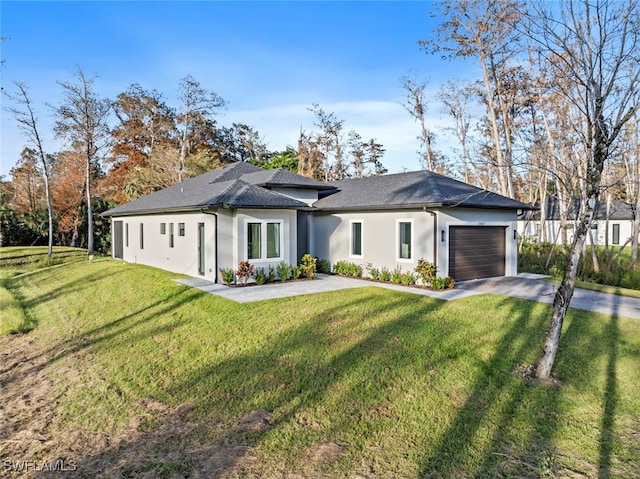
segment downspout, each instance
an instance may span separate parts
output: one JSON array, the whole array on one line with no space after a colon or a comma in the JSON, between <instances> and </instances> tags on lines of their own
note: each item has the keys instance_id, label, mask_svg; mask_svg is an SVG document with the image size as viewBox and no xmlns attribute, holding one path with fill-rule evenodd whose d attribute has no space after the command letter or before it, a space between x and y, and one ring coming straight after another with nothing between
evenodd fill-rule
<instances>
[{"instance_id":1,"label":"downspout","mask_svg":"<svg viewBox=\"0 0 640 479\"><path fill-rule=\"evenodd\" d=\"M218 217L217 213L207 211L206 212L204 208L200 210L202 214L208 214L214 216L214 222L215 238L214 251L215 271L214 282L218 284L218 272L219 268L218 255Z\"/></svg>"},{"instance_id":2,"label":"downspout","mask_svg":"<svg viewBox=\"0 0 640 479\"><path fill-rule=\"evenodd\" d=\"M438 240L437 242L438 237L437 214L435 211L430 211L426 206L423 207L423 211L432 215L433 219L433 264L437 267L437 246Z\"/></svg>"}]
</instances>

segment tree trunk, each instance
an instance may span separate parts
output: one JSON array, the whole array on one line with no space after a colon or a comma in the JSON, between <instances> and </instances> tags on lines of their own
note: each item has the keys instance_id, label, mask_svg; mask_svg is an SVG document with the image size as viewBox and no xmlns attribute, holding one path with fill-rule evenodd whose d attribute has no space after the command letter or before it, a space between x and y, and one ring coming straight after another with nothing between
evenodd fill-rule
<instances>
[{"instance_id":1,"label":"tree trunk","mask_svg":"<svg viewBox=\"0 0 640 479\"><path fill-rule=\"evenodd\" d=\"M91 157L89 152L88 154L86 166L86 175L85 182L86 180L87 215L87 250L90 263L93 261L94 249L93 215L92 212L91 185L90 187L91 177Z\"/></svg>"},{"instance_id":2,"label":"tree trunk","mask_svg":"<svg viewBox=\"0 0 640 479\"><path fill-rule=\"evenodd\" d=\"M583 250L587 233L591 225L593 214L592 205L586 204L576 230L571 249L569 260L565 269L563 278L554 298L551 323L546 333L536 371L536 377L542 379L549 379L558 349L563 322L572 297L574 293L578 266L581 254ZM592 196L587 203L591 203L592 197L594 205L597 197Z\"/></svg>"}]
</instances>

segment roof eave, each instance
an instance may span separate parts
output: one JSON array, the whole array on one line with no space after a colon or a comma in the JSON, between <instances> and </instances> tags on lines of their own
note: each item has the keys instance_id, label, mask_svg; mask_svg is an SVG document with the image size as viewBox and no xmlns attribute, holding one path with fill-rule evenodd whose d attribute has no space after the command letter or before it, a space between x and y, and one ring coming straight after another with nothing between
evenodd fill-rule
<instances>
[{"instance_id":1,"label":"roof eave","mask_svg":"<svg viewBox=\"0 0 640 479\"><path fill-rule=\"evenodd\" d=\"M135 210L112 214L107 214L109 211L99 214L103 217L120 217L129 216L152 215L170 213L201 211L203 209L214 209L222 206L222 204L203 204L205 205L200 205L166 208L159 208Z\"/></svg>"}]
</instances>

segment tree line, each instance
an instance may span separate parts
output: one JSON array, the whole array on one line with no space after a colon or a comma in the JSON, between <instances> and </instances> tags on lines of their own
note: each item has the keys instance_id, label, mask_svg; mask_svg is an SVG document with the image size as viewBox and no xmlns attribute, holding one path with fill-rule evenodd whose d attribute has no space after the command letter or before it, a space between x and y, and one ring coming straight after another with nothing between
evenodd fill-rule
<instances>
[{"instance_id":1,"label":"tree line","mask_svg":"<svg viewBox=\"0 0 640 479\"><path fill-rule=\"evenodd\" d=\"M64 96L59 105L43 105L54 113L53 135L64 143L64 149L56 152L46 151L37 106L33 104L28 86L24 82L14 81L13 90L5 92L12 105L6 109L14 116L26 142L20 158L10 172L10 179L0 178L0 245L31 244L48 239L50 256L53 243L83 247L92 255L94 251L108 252L109 226L98 215L105 210L235 161L251 162L265 168L282 168L324 181L379 174L387 172L381 162L386 149L374 139L365 140L355 131L345 131L345 122L316 104L309 108L315 118L313 131L300 131L297 149L288 146L284 151L270 151L258 131L243 123L221 126L217 119L228 103L215 92L204 87L190 74L181 79L178 86L178 105L170 106L160 92L134 84L112 100L101 97L95 88L95 79L78 69L69 81L57 82Z\"/></svg>"}]
</instances>

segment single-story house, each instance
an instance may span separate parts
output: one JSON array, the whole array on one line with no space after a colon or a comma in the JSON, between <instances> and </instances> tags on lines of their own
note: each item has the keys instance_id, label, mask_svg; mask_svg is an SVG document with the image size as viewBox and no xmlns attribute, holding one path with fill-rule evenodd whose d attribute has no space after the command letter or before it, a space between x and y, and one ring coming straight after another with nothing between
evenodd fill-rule
<instances>
[{"instance_id":1,"label":"single-story house","mask_svg":"<svg viewBox=\"0 0 640 479\"><path fill-rule=\"evenodd\" d=\"M542 225L540 204L536 204L536 209L527 210L519 217L517 229L519 234L532 241L543 241L551 243L562 244L564 236L568 245L572 242L577 218L580 207L580 199L572 199L566 207L567 215L566 234L562 235L561 210L561 205L558 197L546 197L545 206L545 217L544 226ZM612 200L608 206L606 201L598 201L591 229L591 233L593 237L593 242L597 245L622 245L632 236L635 211L633 205L617 200ZM587 245L592 241L587 238Z\"/></svg>"},{"instance_id":2,"label":"single-story house","mask_svg":"<svg viewBox=\"0 0 640 479\"><path fill-rule=\"evenodd\" d=\"M236 269L240 261L247 260L257 267L275 266L282 261L295 265L305 253L327 260L332 265L341 260L382 268L412 271L421 257L436 264L440 276L450 275L457 280L517 274L516 215L531 206L429 171L419 171L324 183L283 170L265 170L247 163L236 162L185 181L102 213L112 221L112 257L220 282L220 268Z\"/></svg>"}]
</instances>

